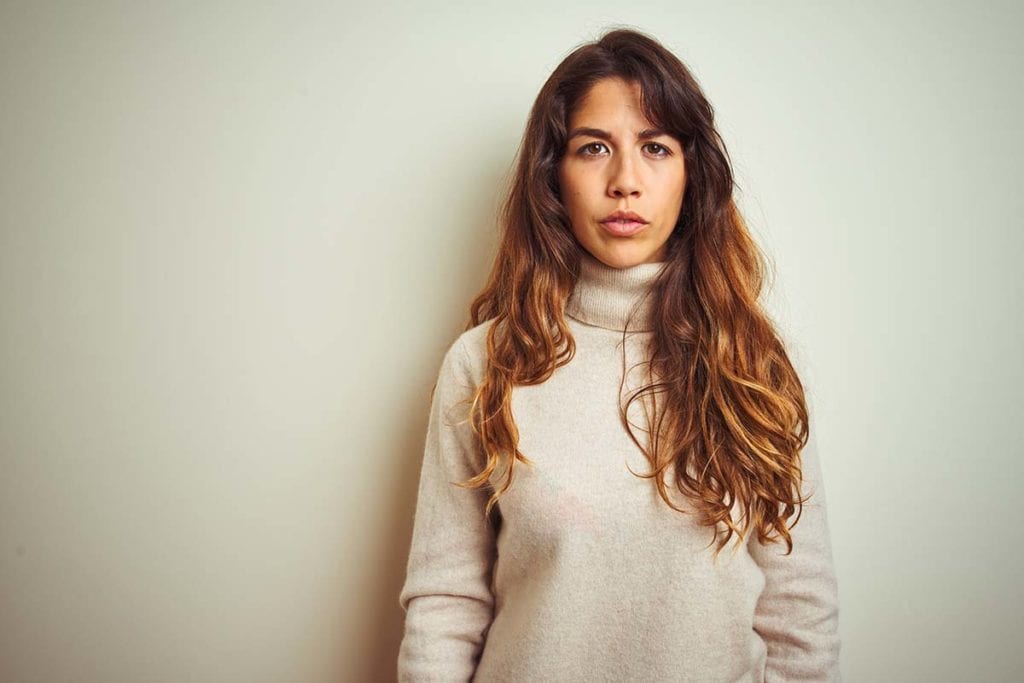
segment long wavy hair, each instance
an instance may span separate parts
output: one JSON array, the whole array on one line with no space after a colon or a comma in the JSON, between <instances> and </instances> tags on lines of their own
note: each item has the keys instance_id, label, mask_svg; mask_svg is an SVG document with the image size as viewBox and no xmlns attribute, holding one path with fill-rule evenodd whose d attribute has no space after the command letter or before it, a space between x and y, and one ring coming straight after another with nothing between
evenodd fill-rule
<instances>
[{"instance_id":1,"label":"long wavy hair","mask_svg":"<svg viewBox=\"0 0 1024 683\"><path fill-rule=\"evenodd\" d=\"M652 381L633 393L623 408L644 395L656 398L649 446L639 442L627 418L622 422L651 465L650 473L635 475L652 479L665 503L681 513L691 512L669 499L665 473L672 469L675 487L691 501L699 523L714 529L710 545L718 539L715 558L735 532L738 547L752 528L762 543L785 539L788 555L794 545L785 520L802 510L800 453L809 438L808 416L802 384L772 323L758 302L766 272L766 259L750 235L733 199L734 179L728 154L714 123L713 109L687 67L655 39L636 30L617 28L569 53L545 82L532 107L499 216L500 242L487 284L471 303L467 330L489 320L486 369L470 403L469 420L485 455L485 469L458 486L491 490L486 514L512 484L516 462L534 463L518 449L519 436L510 405L513 386L540 384L574 357L576 346L563 312L580 272L581 251L560 196L558 166L566 150L569 117L595 82L612 76L640 86L644 116L682 142L688 180L679 220L667 243L666 266L651 287L653 326L647 361ZM505 470L502 485L496 489L489 479L499 465Z\"/></svg>"}]
</instances>

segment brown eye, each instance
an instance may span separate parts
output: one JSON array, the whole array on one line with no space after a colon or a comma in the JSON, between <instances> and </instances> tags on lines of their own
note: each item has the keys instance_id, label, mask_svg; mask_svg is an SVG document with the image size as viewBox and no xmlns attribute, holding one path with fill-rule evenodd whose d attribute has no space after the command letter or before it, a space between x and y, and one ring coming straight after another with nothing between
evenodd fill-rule
<instances>
[{"instance_id":1,"label":"brown eye","mask_svg":"<svg viewBox=\"0 0 1024 683\"><path fill-rule=\"evenodd\" d=\"M603 143L597 142L593 142L587 144L580 148L579 152L585 156L593 156L596 155L591 153L587 150L592 150L596 147L604 147Z\"/></svg>"},{"instance_id":2,"label":"brown eye","mask_svg":"<svg viewBox=\"0 0 1024 683\"><path fill-rule=\"evenodd\" d=\"M658 143L649 143L648 147L653 147L660 151L655 152L656 156L661 157L669 155L670 151L667 147Z\"/></svg>"}]
</instances>

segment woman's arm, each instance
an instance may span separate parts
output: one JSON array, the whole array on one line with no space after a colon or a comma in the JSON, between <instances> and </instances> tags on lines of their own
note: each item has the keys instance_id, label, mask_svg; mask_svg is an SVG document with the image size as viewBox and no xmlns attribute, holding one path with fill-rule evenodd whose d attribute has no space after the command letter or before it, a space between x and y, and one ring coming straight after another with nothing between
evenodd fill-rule
<instances>
[{"instance_id":1,"label":"woman's arm","mask_svg":"<svg viewBox=\"0 0 1024 683\"><path fill-rule=\"evenodd\" d=\"M462 336L448 349L441 365L433 395L420 478L407 576L399 600L406 614L404 635L398 659L399 681L470 680L474 674L493 615L493 596L489 584L495 555L495 531L483 515L488 493L485 489L461 489L451 482L469 479L481 469L475 439L468 418L469 402L475 386L469 357Z\"/></svg>"},{"instance_id":2,"label":"woman's arm","mask_svg":"<svg viewBox=\"0 0 1024 683\"><path fill-rule=\"evenodd\" d=\"M767 583L756 607L754 627L768 645L765 683L819 681L834 683L841 681L839 665L840 643L838 627L839 602L837 581L835 577L826 508L826 496L813 430L812 436L802 452L803 494L812 496L804 505L799 521L790 531L794 545L792 553L787 556L785 543L760 545L755 536L750 539L749 552L764 572Z\"/></svg>"}]
</instances>

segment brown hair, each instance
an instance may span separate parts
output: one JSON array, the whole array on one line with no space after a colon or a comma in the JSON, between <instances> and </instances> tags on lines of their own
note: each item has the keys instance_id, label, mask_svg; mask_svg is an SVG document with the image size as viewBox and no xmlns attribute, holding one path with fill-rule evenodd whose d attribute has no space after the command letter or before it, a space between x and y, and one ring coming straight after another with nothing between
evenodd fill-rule
<instances>
[{"instance_id":1,"label":"brown hair","mask_svg":"<svg viewBox=\"0 0 1024 683\"><path fill-rule=\"evenodd\" d=\"M510 406L513 386L542 383L575 355L575 342L562 312L580 272L580 251L559 193L558 166L565 152L568 117L597 80L615 76L640 86L644 116L682 142L688 181L680 217L667 245L666 265L652 287L653 323L649 369L657 379L632 394L626 406L644 394L657 398L649 451L638 441L626 419L627 430L654 468L649 474L666 504L683 513L668 497L664 475L672 465L676 487L693 501L700 523L713 528L716 557L735 531L738 546L752 527L764 543L783 537L791 553L792 539L785 522L802 505L800 452L808 440L808 417L803 388L772 323L758 303L766 270L764 257L748 231L733 199L734 178L725 145L715 128L712 107L687 67L655 39L633 29L615 29L569 53L545 82L532 106L510 184L499 215L500 243L487 284L471 304L469 329L493 318L487 333L487 366L470 406L470 419L487 461L484 470L459 486L475 489L487 485L496 467L505 460L505 481L487 502L487 513L512 483L516 461L534 465L518 448L518 433ZM743 529L732 520L732 508L742 511Z\"/></svg>"}]
</instances>

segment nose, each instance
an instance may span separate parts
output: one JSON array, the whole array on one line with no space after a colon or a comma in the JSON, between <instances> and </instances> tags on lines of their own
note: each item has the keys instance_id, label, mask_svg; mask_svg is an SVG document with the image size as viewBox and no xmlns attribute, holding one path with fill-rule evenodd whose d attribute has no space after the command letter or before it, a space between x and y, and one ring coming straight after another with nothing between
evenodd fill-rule
<instances>
[{"instance_id":1,"label":"nose","mask_svg":"<svg viewBox=\"0 0 1024 683\"><path fill-rule=\"evenodd\" d=\"M612 165L608 188L609 195L613 197L622 197L640 194L640 184L637 175L634 161L627 153L618 156L618 161Z\"/></svg>"}]
</instances>

